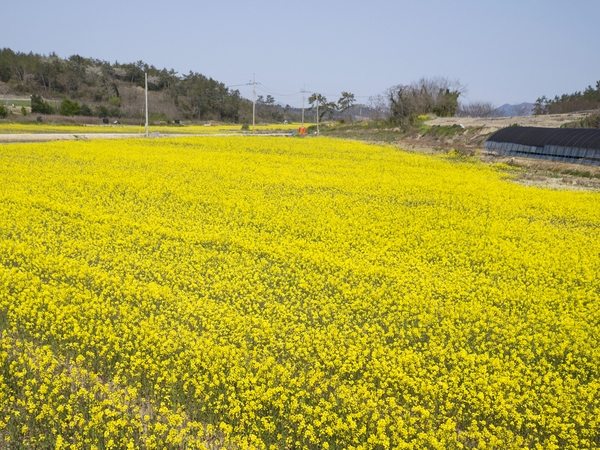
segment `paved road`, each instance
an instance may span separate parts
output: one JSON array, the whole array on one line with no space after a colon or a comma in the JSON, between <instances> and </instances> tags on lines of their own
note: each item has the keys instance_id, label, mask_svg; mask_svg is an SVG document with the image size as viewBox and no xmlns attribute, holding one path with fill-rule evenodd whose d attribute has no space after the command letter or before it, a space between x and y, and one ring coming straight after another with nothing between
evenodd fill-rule
<instances>
[{"instance_id":1,"label":"paved road","mask_svg":"<svg viewBox=\"0 0 600 450\"><path fill-rule=\"evenodd\" d=\"M145 138L144 134L112 133L83 133L71 134L47 133L45 134L0 134L0 142L32 142L53 141L76 140L107 139L140 138ZM253 136L253 134L230 133L224 134L214 133L216 134L159 134L151 133L150 138L183 137L202 137L225 136ZM257 133L256 136L288 136L292 133Z\"/></svg>"}]
</instances>

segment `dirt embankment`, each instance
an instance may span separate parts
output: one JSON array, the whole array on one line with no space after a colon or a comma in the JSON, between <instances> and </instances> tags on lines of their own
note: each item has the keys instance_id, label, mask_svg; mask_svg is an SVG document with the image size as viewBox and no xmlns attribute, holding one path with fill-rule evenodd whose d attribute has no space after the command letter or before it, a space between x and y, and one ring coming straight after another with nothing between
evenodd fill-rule
<instances>
[{"instance_id":1,"label":"dirt embankment","mask_svg":"<svg viewBox=\"0 0 600 450\"><path fill-rule=\"evenodd\" d=\"M588 112L532 116L521 116L490 118L480 118L458 117L435 118L426 122L427 124L435 129L445 127L455 127L457 131L444 138L431 140L427 134L422 136L416 136L416 140L425 140L434 141L428 143L442 147L451 146L465 148L482 148L487 138L496 131L505 127L518 125L519 126L553 128L558 128L566 124L580 120L591 114L598 114L598 111ZM435 137L437 133L430 133Z\"/></svg>"},{"instance_id":2,"label":"dirt embankment","mask_svg":"<svg viewBox=\"0 0 600 450\"><path fill-rule=\"evenodd\" d=\"M438 118L428 121L427 124L433 126L443 126L462 125L467 128L480 128L486 133L491 133L503 128L516 124L522 126L552 128L557 128L567 123L580 120L591 113L571 113L569 114L559 114L532 116L515 116L509 117L487 118L452 117L442 118Z\"/></svg>"}]
</instances>

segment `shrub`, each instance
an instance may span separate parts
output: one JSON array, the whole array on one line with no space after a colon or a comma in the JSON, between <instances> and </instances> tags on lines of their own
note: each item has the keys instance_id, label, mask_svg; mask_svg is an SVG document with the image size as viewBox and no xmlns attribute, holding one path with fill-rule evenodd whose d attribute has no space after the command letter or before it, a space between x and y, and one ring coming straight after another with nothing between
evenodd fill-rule
<instances>
[{"instance_id":1,"label":"shrub","mask_svg":"<svg viewBox=\"0 0 600 450\"><path fill-rule=\"evenodd\" d=\"M109 115L108 108L102 105L100 105L96 107L96 111L95 115L100 118L103 118L108 116Z\"/></svg>"},{"instance_id":2,"label":"shrub","mask_svg":"<svg viewBox=\"0 0 600 450\"><path fill-rule=\"evenodd\" d=\"M600 128L600 114L592 114L594 115L589 115L581 119L580 124L581 128Z\"/></svg>"},{"instance_id":3,"label":"shrub","mask_svg":"<svg viewBox=\"0 0 600 450\"><path fill-rule=\"evenodd\" d=\"M24 105L23 107L22 105L21 109L21 113L23 116L27 116L28 114L27 110Z\"/></svg>"},{"instance_id":4,"label":"shrub","mask_svg":"<svg viewBox=\"0 0 600 450\"><path fill-rule=\"evenodd\" d=\"M8 110L2 105L0 105L0 118L5 119L8 114Z\"/></svg>"},{"instance_id":5,"label":"shrub","mask_svg":"<svg viewBox=\"0 0 600 450\"><path fill-rule=\"evenodd\" d=\"M153 122L164 122L168 124L172 123L170 119L166 114L162 113L152 113L150 114L149 115L149 120Z\"/></svg>"},{"instance_id":6,"label":"shrub","mask_svg":"<svg viewBox=\"0 0 600 450\"><path fill-rule=\"evenodd\" d=\"M430 79L423 78L420 80L409 85L398 85L389 89L386 94L389 101L389 106L391 123L403 126L407 125L408 117L412 115L424 115L433 113L441 117L454 116L458 108L458 97L466 90L458 81L454 81L444 78L439 77Z\"/></svg>"},{"instance_id":7,"label":"shrub","mask_svg":"<svg viewBox=\"0 0 600 450\"><path fill-rule=\"evenodd\" d=\"M111 117L117 118L121 116L120 110L118 107L112 106L108 108L108 116Z\"/></svg>"},{"instance_id":8,"label":"shrub","mask_svg":"<svg viewBox=\"0 0 600 450\"><path fill-rule=\"evenodd\" d=\"M80 114L83 116L87 116L90 117L94 115L92 109L86 104L82 104L81 106L81 110Z\"/></svg>"},{"instance_id":9,"label":"shrub","mask_svg":"<svg viewBox=\"0 0 600 450\"><path fill-rule=\"evenodd\" d=\"M75 116L81 114L81 107L79 103L65 98L61 104L60 110L60 114L64 116Z\"/></svg>"},{"instance_id":10,"label":"shrub","mask_svg":"<svg viewBox=\"0 0 600 450\"><path fill-rule=\"evenodd\" d=\"M51 105L47 102L43 100L41 96L34 94L31 97L31 113L49 114L53 114L54 110Z\"/></svg>"},{"instance_id":11,"label":"shrub","mask_svg":"<svg viewBox=\"0 0 600 450\"><path fill-rule=\"evenodd\" d=\"M120 107L121 105L121 98L119 97L111 97L110 99L109 97L108 103L112 106L116 107Z\"/></svg>"}]
</instances>

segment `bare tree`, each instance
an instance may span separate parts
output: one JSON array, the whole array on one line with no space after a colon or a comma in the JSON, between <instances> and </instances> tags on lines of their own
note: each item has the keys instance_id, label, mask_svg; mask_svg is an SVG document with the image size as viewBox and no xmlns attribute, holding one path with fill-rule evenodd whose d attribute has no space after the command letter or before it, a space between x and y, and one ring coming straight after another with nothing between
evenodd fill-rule
<instances>
[{"instance_id":1,"label":"bare tree","mask_svg":"<svg viewBox=\"0 0 600 450\"><path fill-rule=\"evenodd\" d=\"M486 101L473 101L473 102L462 104L460 104L458 109L456 115L460 117L470 117L485 118L494 117L498 116L498 112L496 108L492 102Z\"/></svg>"},{"instance_id":2,"label":"bare tree","mask_svg":"<svg viewBox=\"0 0 600 450\"><path fill-rule=\"evenodd\" d=\"M390 115L390 110L388 101L388 97L383 94L378 95L369 97L367 105L370 109L371 113L371 119L376 121L389 119Z\"/></svg>"}]
</instances>

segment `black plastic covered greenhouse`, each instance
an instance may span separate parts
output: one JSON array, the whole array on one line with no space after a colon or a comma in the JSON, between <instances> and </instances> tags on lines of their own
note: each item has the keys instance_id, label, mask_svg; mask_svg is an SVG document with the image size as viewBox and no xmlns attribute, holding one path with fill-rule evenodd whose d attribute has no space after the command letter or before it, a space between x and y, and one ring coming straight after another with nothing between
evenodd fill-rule
<instances>
[{"instance_id":1,"label":"black plastic covered greenhouse","mask_svg":"<svg viewBox=\"0 0 600 450\"><path fill-rule=\"evenodd\" d=\"M590 165L600 165L600 129L566 128L513 127L507 127L497 131L488 138L485 144L485 150L503 155L543 159Z\"/></svg>"}]
</instances>

